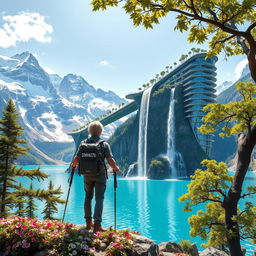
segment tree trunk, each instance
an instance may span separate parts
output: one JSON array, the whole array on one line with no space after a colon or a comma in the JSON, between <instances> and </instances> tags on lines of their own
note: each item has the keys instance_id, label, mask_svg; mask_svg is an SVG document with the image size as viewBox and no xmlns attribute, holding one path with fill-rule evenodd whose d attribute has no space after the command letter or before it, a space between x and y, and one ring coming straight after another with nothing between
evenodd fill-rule
<instances>
[{"instance_id":1,"label":"tree trunk","mask_svg":"<svg viewBox=\"0 0 256 256\"><path fill-rule=\"evenodd\" d=\"M241 197L242 189L243 182L249 166L253 149L256 141L256 127L254 127L252 131L249 135L240 134L238 140L238 156L236 170L233 182L226 197L224 201L223 206L225 210L225 222L227 229L233 233L233 236L228 237L228 245L231 255L232 256L243 256L240 241L240 236L239 229L238 225L236 221L232 219L235 215L237 217L238 203Z\"/></svg>"},{"instance_id":2,"label":"tree trunk","mask_svg":"<svg viewBox=\"0 0 256 256\"><path fill-rule=\"evenodd\" d=\"M6 194L7 186L8 168L9 156L8 154L9 150L9 146L7 145L6 153L7 155L6 154L5 168L5 172L3 184L3 191L1 200L1 204L0 215L1 219L3 217L7 217L6 214L6 202L5 204Z\"/></svg>"},{"instance_id":3,"label":"tree trunk","mask_svg":"<svg viewBox=\"0 0 256 256\"><path fill-rule=\"evenodd\" d=\"M253 54L249 54L247 57L250 71L252 79L253 79L256 84L256 58L255 53L251 53Z\"/></svg>"}]
</instances>

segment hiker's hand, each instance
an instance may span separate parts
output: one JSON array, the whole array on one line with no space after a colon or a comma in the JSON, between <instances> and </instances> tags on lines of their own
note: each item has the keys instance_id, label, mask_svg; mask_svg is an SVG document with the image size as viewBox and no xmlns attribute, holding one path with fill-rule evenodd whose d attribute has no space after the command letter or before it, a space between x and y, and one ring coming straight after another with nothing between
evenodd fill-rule
<instances>
[{"instance_id":1,"label":"hiker's hand","mask_svg":"<svg viewBox=\"0 0 256 256\"><path fill-rule=\"evenodd\" d=\"M118 166L117 165L115 169L112 170L116 173L118 173L120 170Z\"/></svg>"},{"instance_id":2,"label":"hiker's hand","mask_svg":"<svg viewBox=\"0 0 256 256\"><path fill-rule=\"evenodd\" d=\"M72 171L75 171L76 167L76 165L72 164L71 163L71 167Z\"/></svg>"}]
</instances>

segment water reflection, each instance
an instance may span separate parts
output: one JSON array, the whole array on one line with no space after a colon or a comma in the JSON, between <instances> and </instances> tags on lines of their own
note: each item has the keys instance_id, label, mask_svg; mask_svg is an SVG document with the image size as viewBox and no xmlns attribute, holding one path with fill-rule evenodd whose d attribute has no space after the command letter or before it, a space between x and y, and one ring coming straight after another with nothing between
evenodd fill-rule
<instances>
[{"instance_id":1,"label":"water reflection","mask_svg":"<svg viewBox=\"0 0 256 256\"><path fill-rule=\"evenodd\" d=\"M192 212L187 213L183 212L184 204L178 202L178 198L187 191L187 185L191 181L187 180L179 180L175 179L169 180L151 180L128 178L122 178L118 177L117 200L117 229L128 228L139 231L143 235L152 239L158 243L166 241L178 242L182 239L188 239L193 242L201 243L200 238L191 238L189 235L189 226L187 222L188 217L190 216L203 206L200 206ZM83 177L75 174L70 194L65 220L77 224L84 224L84 198ZM105 198L103 216L103 226L107 227L114 224L114 204L113 179L111 176L107 182L107 189L105 194ZM68 188L68 182L69 174L65 172L66 167L45 166L40 169L52 175L50 178L53 182L55 187L61 186L64 193L61 197L66 200ZM245 192L245 187L250 186L255 186L256 176L255 174L250 173L245 181L243 192ZM35 213L39 218L43 217L41 213L44 207L44 201L36 201L39 210ZM42 189L48 187L48 181L39 182L33 181L34 187ZM57 217L62 218L64 205L60 205ZM27 179L21 178L20 180L27 188L31 182ZM246 248L256 248L246 241ZM248 199L256 205L256 198L253 197Z\"/></svg>"}]
</instances>

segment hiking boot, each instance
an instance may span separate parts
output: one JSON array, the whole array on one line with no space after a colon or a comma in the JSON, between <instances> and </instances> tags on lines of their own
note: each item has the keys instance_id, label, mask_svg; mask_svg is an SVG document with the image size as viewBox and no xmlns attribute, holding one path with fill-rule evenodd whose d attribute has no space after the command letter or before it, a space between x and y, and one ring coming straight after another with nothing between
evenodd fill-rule
<instances>
[{"instance_id":1,"label":"hiking boot","mask_svg":"<svg viewBox=\"0 0 256 256\"><path fill-rule=\"evenodd\" d=\"M94 230L93 231L94 233L99 232L103 232L107 230L107 229L104 228L100 225L94 225Z\"/></svg>"},{"instance_id":2,"label":"hiking boot","mask_svg":"<svg viewBox=\"0 0 256 256\"><path fill-rule=\"evenodd\" d=\"M94 225L95 224L91 221L93 220L87 220L86 223L86 229L91 229Z\"/></svg>"}]
</instances>

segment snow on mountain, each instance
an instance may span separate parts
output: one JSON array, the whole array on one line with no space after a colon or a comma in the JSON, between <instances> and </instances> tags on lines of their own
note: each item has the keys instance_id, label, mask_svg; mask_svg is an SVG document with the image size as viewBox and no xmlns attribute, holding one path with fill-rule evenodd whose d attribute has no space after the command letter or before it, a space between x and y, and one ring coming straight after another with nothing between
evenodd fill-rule
<instances>
[{"instance_id":1,"label":"snow on mountain","mask_svg":"<svg viewBox=\"0 0 256 256\"><path fill-rule=\"evenodd\" d=\"M243 70L240 78L242 78L249 74L250 73L249 64L246 64L246 65Z\"/></svg>"},{"instance_id":2,"label":"snow on mountain","mask_svg":"<svg viewBox=\"0 0 256 256\"><path fill-rule=\"evenodd\" d=\"M51 143L51 151L56 155L55 159L59 160L59 151L63 149L56 149L65 143L65 147L73 147L73 140L67 133L117 106L126 101L111 91L106 92L100 89L96 89L86 81L83 77L73 74L68 74L62 78L56 74L48 74L40 65L35 57L30 52L24 52L10 57L0 56L0 103L3 107L10 97L14 100L20 115L21 123L25 128L25 132L24 136L29 142L33 151L33 157L40 155L40 161L54 159L53 156L44 157L48 155L49 147ZM112 124L105 128L104 138L109 137L114 131L116 124ZM62 159L69 159L73 154L72 150L67 150L70 157L66 157L61 154Z\"/></svg>"},{"instance_id":3,"label":"snow on mountain","mask_svg":"<svg viewBox=\"0 0 256 256\"><path fill-rule=\"evenodd\" d=\"M226 81L221 84L217 86L216 86L215 90L216 88L216 94L218 95L222 92L234 84L233 83L232 81Z\"/></svg>"}]
</instances>

